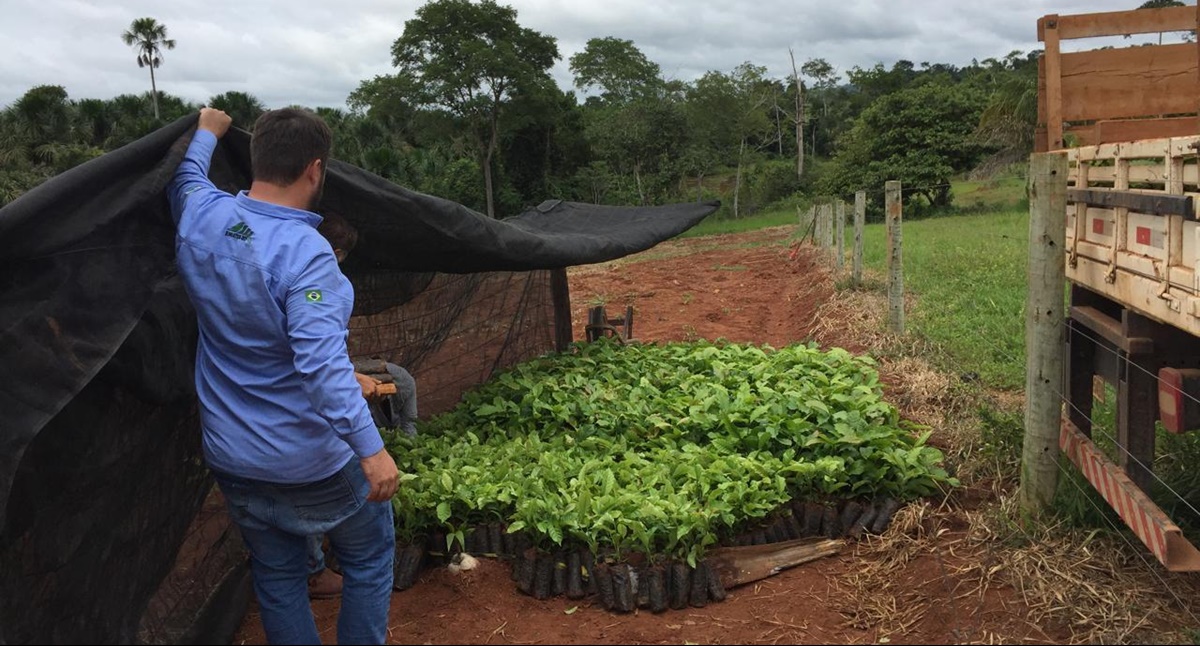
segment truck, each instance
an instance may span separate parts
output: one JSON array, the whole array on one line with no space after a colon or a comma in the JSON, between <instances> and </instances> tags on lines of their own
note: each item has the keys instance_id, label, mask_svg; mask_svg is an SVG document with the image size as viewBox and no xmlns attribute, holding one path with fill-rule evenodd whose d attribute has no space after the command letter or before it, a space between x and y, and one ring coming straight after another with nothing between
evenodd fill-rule
<instances>
[{"instance_id":1,"label":"truck","mask_svg":"<svg viewBox=\"0 0 1200 646\"><path fill-rule=\"evenodd\" d=\"M1177 434L1200 428L1200 222L1196 210L1200 189L1200 46L1196 38L1200 9L1194 6L1041 17L1036 28L1045 51L1039 62L1036 152L1064 152L1068 161L1066 224L1064 256L1069 302L1065 324L1066 368L1061 394L1065 404L1059 446L1166 568L1173 571L1200 571L1200 552L1185 539L1179 527L1145 494L1160 480L1153 471L1157 423ZM1155 43L1063 51L1062 42L1103 37L1108 44L1126 35L1191 33L1166 44ZM1093 426L1092 411L1097 386L1106 383L1116 391L1115 434ZM1115 449L1115 461L1097 446L1092 433L1105 432Z\"/></svg>"}]
</instances>

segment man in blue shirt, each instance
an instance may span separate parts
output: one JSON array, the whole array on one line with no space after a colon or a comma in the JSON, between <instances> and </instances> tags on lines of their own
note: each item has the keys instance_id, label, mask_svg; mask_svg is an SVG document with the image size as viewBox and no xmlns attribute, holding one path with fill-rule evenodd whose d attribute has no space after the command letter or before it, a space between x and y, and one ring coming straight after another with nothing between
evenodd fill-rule
<instances>
[{"instance_id":1,"label":"man in blue shirt","mask_svg":"<svg viewBox=\"0 0 1200 646\"><path fill-rule=\"evenodd\" d=\"M416 437L417 406L415 381L409 372L394 363L384 361L384 367L391 376L397 391L389 395L377 395L375 389L380 381L359 371L366 370L357 362L353 362L358 380L376 425L382 428L398 428L410 437ZM327 599L339 597L342 591L342 577L326 567L323 536L309 536L309 596L313 599ZM316 230L328 241L339 264L346 259L356 246L358 237L357 229L338 213L328 210L319 212L323 219ZM363 366L378 362L367 361Z\"/></svg>"},{"instance_id":2,"label":"man in blue shirt","mask_svg":"<svg viewBox=\"0 0 1200 646\"><path fill-rule=\"evenodd\" d=\"M382 643L386 637L395 545L391 503L398 481L397 465L384 448L346 352L347 327L353 304L353 288L340 271L331 246L315 230L322 218L312 212L320 198L333 135L326 124L310 112L290 108L266 112L256 123L251 145L253 180L250 190L234 196L217 189L207 177L212 152L232 121L225 113L208 107L201 111L198 128L167 192L178 231L176 244L178 268L197 313L200 335L195 370L205 456L250 552L253 578L265 631L271 643L320 643L307 594L307 535L327 534L345 579L338 628L338 643Z\"/></svg>"},{"instance_id":3,"label":"man in blue shirt","mask_svg":"<svg viewBox=\"0 0 1200 646\"><path fill-rule=\"evenodd\" d=\"M409 372L397 364L387 361L384 366L396 387L396 394L373 398L368 397L369 407L377 426L383 428L398 428L409 437L416 437L416 423L418 416L416 387L415 380ZM331 211L325 211L318 232L329 242L339 264L347 258L357 244L358 232L343 216ZM365 394L371 391L371 380L364 375L356 373ZM357 363L354 368L359 369Z\"/></svg>"}]
</instances>

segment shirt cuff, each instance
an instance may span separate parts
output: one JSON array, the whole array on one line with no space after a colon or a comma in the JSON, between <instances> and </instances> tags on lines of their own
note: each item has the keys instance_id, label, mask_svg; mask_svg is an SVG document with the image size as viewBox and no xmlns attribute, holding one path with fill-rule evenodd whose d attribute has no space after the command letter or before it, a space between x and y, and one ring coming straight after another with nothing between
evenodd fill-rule
<instances>
[{"instance_id":1,"label":"shirt cuff","mask_svg":"<svg viewBox=\"0 0 1200 646\"><path fill-rule=\"evenodd\" d=\"M216 135L209 130L197 128L197 130L193 138L193 143L198 141L212 145L215 145L217 141Z\"/></svg>"},{"instance_id":2,"label":"shirt cuff","mask_svg":"<svg viewBox=\"0 0 1200 646\"><path fill-rule=\"evenodd\" d=\"M374 455L384 449L384 443L377 427L373 423L369 426L342 437L351 447L359 458L366 458Z\"/></svg>"}]
</instances>

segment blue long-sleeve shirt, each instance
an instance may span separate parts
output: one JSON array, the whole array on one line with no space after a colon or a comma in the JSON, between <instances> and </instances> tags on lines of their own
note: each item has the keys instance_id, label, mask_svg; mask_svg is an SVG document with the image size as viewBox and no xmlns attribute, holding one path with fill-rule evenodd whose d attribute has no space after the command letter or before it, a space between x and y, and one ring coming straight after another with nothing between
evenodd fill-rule
<instances>
[{"instance_id":1,"label":"blue long-sleeve shirt","mask_svg":"<svg viewBox=\"0 0 1200 646\"><path fill-rule=\"evenodd\" d=\"M251 199L245 191L235 197L215 187L207 175L217 138L210 132L198 129L167 191L177 227L176 251L179 270L198 317L200 331L195 374L203 432L203 448L210 467L237 476L287 484L310 482L330 476L352 458L372 456L384 446L353 373L346 346L354 289L340 271L330 245L315 229L322 219L314 213Z\"/></svg>"}]
</instances>

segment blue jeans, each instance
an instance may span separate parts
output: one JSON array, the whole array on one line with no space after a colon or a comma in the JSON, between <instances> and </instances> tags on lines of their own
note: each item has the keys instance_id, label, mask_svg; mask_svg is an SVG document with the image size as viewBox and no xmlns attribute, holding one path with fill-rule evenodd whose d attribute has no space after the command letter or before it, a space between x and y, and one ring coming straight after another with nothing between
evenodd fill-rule
<instances>
[{"instance_id":1,"label":"blue jeans","mask_svg":"<svg viewBox=\"0 0 1200 646\"><path fill-rule=\"evenodd\" d=\"M386 638L392 585L395 538L391 501L376 503L365 502L369 488L359 460L351 459L338 473L318 482L289 485L252 480L215 472L214 476L250 553L254 586L267 639L271 644L320 644L309 600L307 587L310 536L326 534L343 572L343 592L338 624L338 644L383 644Z\"/></svg>"}]
</instances>

